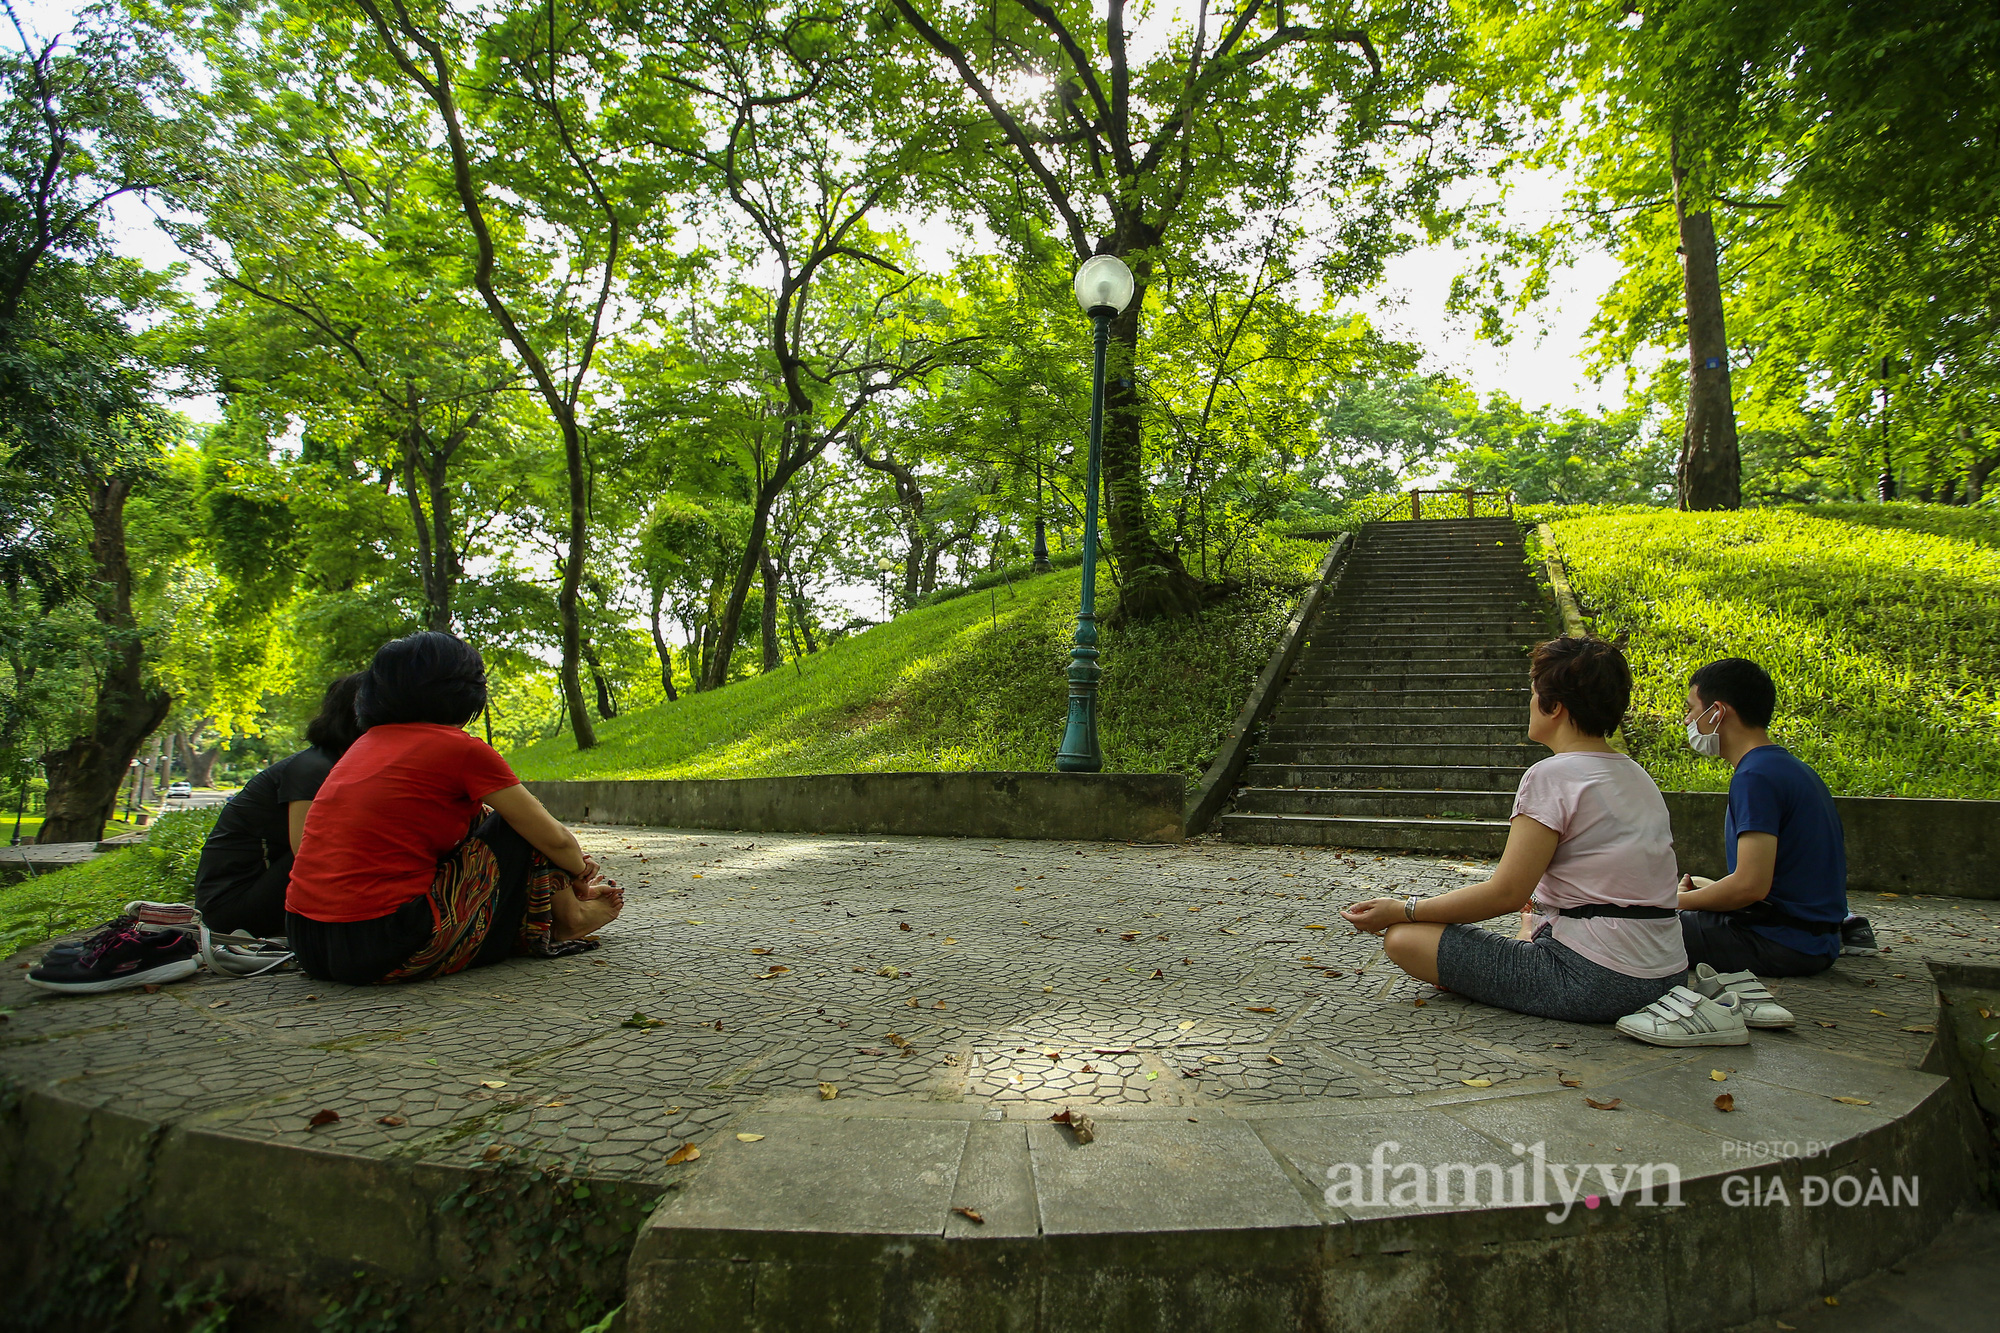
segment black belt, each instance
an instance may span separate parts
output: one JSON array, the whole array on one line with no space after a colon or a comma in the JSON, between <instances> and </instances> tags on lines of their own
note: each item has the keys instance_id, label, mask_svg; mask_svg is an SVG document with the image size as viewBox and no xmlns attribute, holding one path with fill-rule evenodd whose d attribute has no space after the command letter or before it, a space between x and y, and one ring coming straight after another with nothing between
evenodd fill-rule
<instances>
[{"instance_id":1,"label":"black belt","mask_svg":"<svg viewBox=\"0 0 2000 1333\"><path fill-rule=\"evenodd\" d=\"M1720 914L1729 920L1752 926L1780 926L1793 928L1817 935L1833 934L1839 932L1842 923L1813 920L1797 917L1777 907L1766 900L1760 900L1745 907Z\"/></svg>"},{"instance_id":2,"label":"black belt","mask_svg":"<svg viewBox=\"0 0 2000 1333\"><path fill-rule=\"evenodd\" d=\"M1664 920L1678 917L1676 909L1664 907L1623 905L1603 903L1591 903L1580 905L1544 909L1564 917L1582 919L1601 917L1628 919Z\"/></svg>"}]
</instances>

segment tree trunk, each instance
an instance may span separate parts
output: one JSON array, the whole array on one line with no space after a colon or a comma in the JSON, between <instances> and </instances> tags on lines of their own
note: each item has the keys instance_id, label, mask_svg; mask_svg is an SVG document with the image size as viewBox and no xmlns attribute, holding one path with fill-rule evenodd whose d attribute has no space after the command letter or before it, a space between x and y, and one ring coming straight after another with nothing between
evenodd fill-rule
<instances>
[{"instance_id":1,"label":"tree trunk","mask_svg":"<svg viewBox=\"0 0 2000 1333\"><path fill-rule=\"evenodd\" d=\"M674 682L672 651L661 633L661 611L664 589L656 586L652 591L650 606L650 629L660 666L662 686L667 702L677 701L678 696Z\"/></svg>"},{"instance_id":2,"label":"tree trunk","mask_svg":"<svg viewBox=\"0 0 2000 1333\"><path fill-rule=\"evenodd\" d=\"M127 479L94 482L90 494L91 552L97 583L96 614L105 636L105 650L89 729L64 748L41 756L49 782L46 817L36 842L96 842L115 811L119 788L142 742L159 727L172 707L172 696L145 681L143 642L132 612L132 580L122 515L132 487Z\"/></svg>"},{"instance_id":3,"label":"tree trunk","mask_svg":"<svg viewBox=\"0 0 2000 1333\"><path fill-rule=\"evenodd\" d=\"M1968 464L1966 471L1965 504L1971 506L1979 504L1984 496L1986 479L1995 468L2000 466L2000 453L1974 460Z\"/></svg>"},{"instance_id":4,"label":"tree trunk","mask_svg":"<svg viewBox=\"0 0 2000 1333\"><path fill-rule=\"evenodd\" d=\"M803 640L805 653L809 655L817 650L811 630L809 608L795 580L791 588L791 600L792 610L791 623L796 626Z\"/></svg>"},{"instance_id":5,"label":"tree trunk","mask_svg":"<svg viewBox=\"0 0 2000 1333\"><path fill-rule=\"evenodd\" d=\"M617 703L599 655L592 642L586 639L581 643L581 652L590 669L594 684L599 718L610 721L618 715Z\"/></svg>"},{"instance_id":6,"label":"tree trunk","mask_svg":"<svg viewBox=\"0 0 2000 1333\"><path fill-rule=\"evenodd\" d=\"M1201 586L1151 530L1147 510L1148 482L1144 460L1142 415L1133 370L1151 265L1129 260L1137 286L1131 304L1111 321L1101 459L1105 517L1120 568L1120 601L1109 618L1110 623L1131 623L1200 614ZM1156 243L1158 237L1121 236L1121 257Z\"/></svg>"},{"instance_id":7,"label":"tree trunk","mask_svg":"<svg viewBox=\"0 0 2000 1333\"><path fill-rule=\"evenodd\" d=\"M1689 391L1677 477L1679 506L1683 511L1739 509L1741 469L1713 219L1711 212L1689 213L1681 188L1686 175L1679 165L1677 137L1672 145L1675 204L1684 263L1684 289L1689 355Z\"/></svg>"},{"instance_id":8,"label":"tree trunk","mask_svg":"<svg viewBox=\"0 0 2000 1333\"><path fill-rule=\"evenodd\" d=\"M779 571L767 552L761 558L763 593L761 611L762 669L766 674L782 667L783 659L777 631L780 590Z\"/></svg>"},{"instance_id":9,"label":"tree trunk","mask_svg":"<svg viewBox=\"0 0 2000 1333\"><path fill-rule=\"evenodd\" d=\"M588 493L579 427L572 412L561 414L569 495L567 549L562 562L562 582L557 596L562 650L560 680L578 750L591 749L598 741L586 710L580 675L583 638L580 609L580 589L588 548Z\"/></svg>"},{"instance_id":10,"label":"tree trunk","mask_svg":"<svg viewBox=\"0 0 2000 1333\"><path fill-rule=\"evenodd\" d=\"M462 578L463 570L453 540L452 504L448 483L449 458L455 444L436 448L422 425L412 425L404 431L400 443L400 472L416 542L418 570L426 601L426 629L451 633L456 583Z\"/></svg>"}]
</instances>

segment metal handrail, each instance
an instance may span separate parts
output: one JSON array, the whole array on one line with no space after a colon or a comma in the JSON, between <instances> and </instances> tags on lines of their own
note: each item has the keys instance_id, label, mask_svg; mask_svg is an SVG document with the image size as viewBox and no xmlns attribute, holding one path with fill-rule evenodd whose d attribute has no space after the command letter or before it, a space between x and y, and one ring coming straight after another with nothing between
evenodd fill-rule
<instances>
[{"instance_id":1,"label":"metal handrail","mask_svg":"<svg viewBox=\"0 0 2000 1333\"><path fill-rule=\"evenodd\" d=\"M1430 515L1435 519L1468 518L1478 517L1478 500L1485 499L1495 500L1493 517L1499 516L1498 511L1504 504L1505 517L1514 517L1514 496L1512 490L1498 491L1462 487L1458 488L1416 488L1386 498L1394 502L1385 511L1370 521L1419 521L1425 517L1424 496L1449 497L1463 502L1462 513L1441 512ZM1459 507L1448 502L1431 507L1449 510ZM1406 508L1408 512L1396 512Z\"/></svg>"}]
</instances>

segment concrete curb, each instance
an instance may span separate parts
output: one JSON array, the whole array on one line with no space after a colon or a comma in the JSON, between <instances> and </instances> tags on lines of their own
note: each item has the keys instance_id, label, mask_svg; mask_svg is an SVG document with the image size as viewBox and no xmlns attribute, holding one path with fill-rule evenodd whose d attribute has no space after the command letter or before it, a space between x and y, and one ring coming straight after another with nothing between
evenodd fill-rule
<instances>
[{"instance_id":1,"label":"concrete curb","mask_svg":"<svg viewBox=\"0 0 2000 1333\"><path fill-rule=\"evenodd\" d=\"M1200 779L1186 809L1184 823L1187 837L1204 832L1232 795L1252 751L1257 730L1269 714L1310 635L1311 626L1329 590L1329 581L1335 576L1353 542L1351 534L1341 533L1335 540L1285 629L1279 644L1251 690L1214 761Z\"/></svg>"},{"instance_id":2,"label":"concrete curb","mask_svg":"<svg viewBox=\"0 0 2000 1333\"><path fill-rule=\"evenodd\" d=\"M1186 779L1176 774L1109 773L1077 774L1013 772L885 772L710 780L531 781L525 784L558 819L568 823L765 831L1100 841L1171 842L1181 840Z\"/></svg>"},{"instance_id":3,"label":"concrete curb","mask_svg":"<svg viewBox=\"0 0 2000 1333\"><path fill-rule=\"evenodd\" d=\"M1434 1095L1229 1112L1158 1106L1101 1109L1090 1145L1046 1121L979 1119L977 1107L775 1104L738 1125L766 1136L749 1146L719 1133L685 1187L664 1199L633 1248L626 1315L633 1332L808 1326L892 1330L1155 1330L1512 1329L1570 1311L1563 1325L1695 1333L1782 1311L1891 1263L1925 1245L1971 1195L1964 1089L1937 1077L1842 1056L1780 1051L1761 1072L1754 1052L1710 1050L1603 1090L1626 1104L1612 1114L1586 1108L1578 1092ZM1682 1206L1557 1207L1517 1189L1502 1206L1337 1205L1326 1196L1329 1163L1352 1162L1365 1174L1373 1145L1390 1144L1391 1180L1416 1163L1422 1180L1447 1164L1518 1163L1518 1140L1546 1141L1550 1162L1590 1162L1622 1152L1604 1172L1647 1161L1694 1160L1678 1191ZM1917 1179L1916 1199L1901 1206L1807 1206L1810 1176L1845 1192ZM1740 1112L1726 1120L1711 1108L1710 1064L1727 1064ZM1795 1147L1730 1161L1734 1132ZM1836 1103L1828 1089L1865 1094L1854 1108ZM1825 1134L1809 1157L1799 1145Z\"/></svg>"}]
</instances>

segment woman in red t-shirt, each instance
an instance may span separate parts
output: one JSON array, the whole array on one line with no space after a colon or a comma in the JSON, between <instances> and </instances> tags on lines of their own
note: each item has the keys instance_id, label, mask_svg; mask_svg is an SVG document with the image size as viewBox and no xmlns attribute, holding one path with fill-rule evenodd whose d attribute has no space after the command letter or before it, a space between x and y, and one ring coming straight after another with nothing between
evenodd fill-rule
<instances>
[{"instance_id":1,"label":"woman in red t-shirt","mask_svg":"<svg viewBox=\"0 0 2000 1333\"><path fill-rule=\"evenodd\" d=\"M486 704L486 678L478 651L450 634L424 631L381 647L358 691L357 712L367 730L336 763L309 809L286 896L288 940L307 973L318 979L360 984L426 979L522 954L553 957L596 947L587 936L619 915L623 894L583 852L574 835L547 812L494 750L462 729Z\"/></svg>"}]
</instances>

